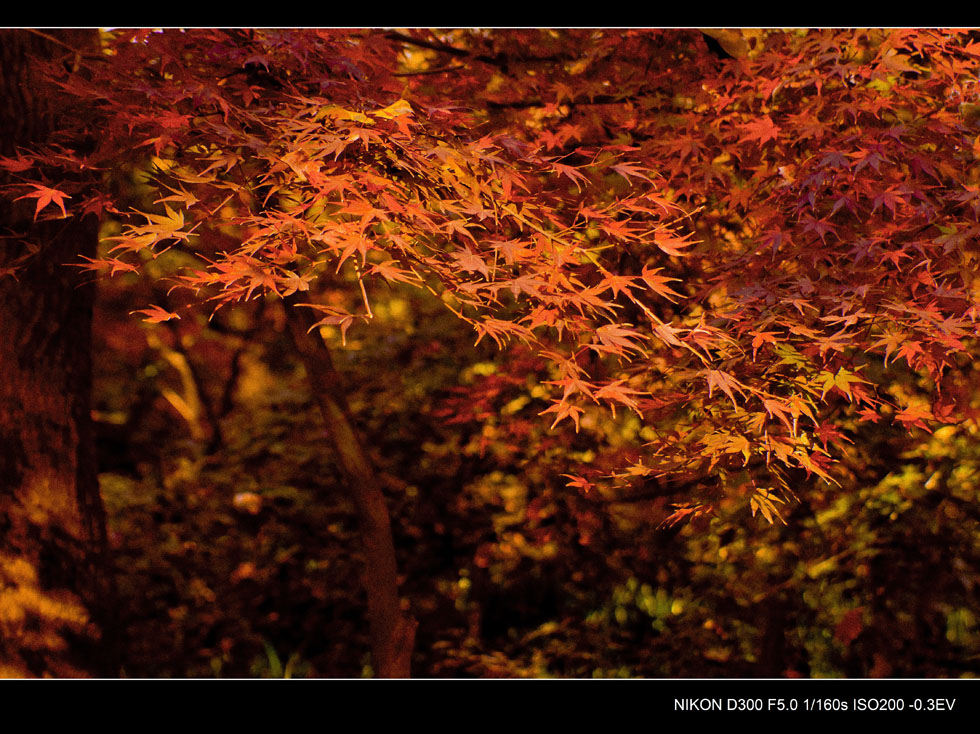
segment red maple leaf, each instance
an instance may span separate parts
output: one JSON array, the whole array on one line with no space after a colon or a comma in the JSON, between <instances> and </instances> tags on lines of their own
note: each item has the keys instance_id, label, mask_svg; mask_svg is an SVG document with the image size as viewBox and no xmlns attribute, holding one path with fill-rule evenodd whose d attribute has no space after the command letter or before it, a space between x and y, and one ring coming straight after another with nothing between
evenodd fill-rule
<instances>
[{"instance_id":1,"label":"red maple leaf","mask_svg":"<svg viewBox=\"0 0 980 734\"><path fill-rule=\"evenodd\" d=\"M768 141L777 139L781 129L768 115L764 115L740 126L744 133L740 139L743 142L758 141L760 145Z\"/></svg>"},{"instance_id":2,"label":"red maple leaf","mask_svg":"<svg viewBox=\"0 0 980 734\"><path fill-rule=\"evenodd\" d=\"M37 202L34 217L35 221L41 211L50 203L55 203L61 210L63 218L68 216L64 204L64 200L72 197L61 191L38 184L31 184L36 190L17 198L16 200L27 198L37 198Z\"/></svg>"}]
</instances>

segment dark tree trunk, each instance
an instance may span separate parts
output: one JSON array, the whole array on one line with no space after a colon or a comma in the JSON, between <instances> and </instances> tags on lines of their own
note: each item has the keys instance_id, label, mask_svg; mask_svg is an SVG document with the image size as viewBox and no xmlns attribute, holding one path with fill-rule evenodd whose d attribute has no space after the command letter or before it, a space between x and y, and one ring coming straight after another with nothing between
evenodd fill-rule
<instances>
[{"instance_id":1,"label":"dark tree trunk","mask_svg":"<svg viewBox=\"0 0 980 734\"><path fill-rule=\"evenodd\" d=\"M73 218L33 223L34 199L0 203L0 268L14 268L0 275L0 676L53 676L114 675L113 645L98 640L102 609L110 608L111 583L105 563L106 541L105 514L99 492L90 411L91 369L90 337L95 285L83 283L79 269L67 266L82 255L95 256L97 221ZM17 30L0 32L0 154L16 155L19 149L46 141L58 124L61 101L42 81L35 65L41 60L63 59L70 65L76 56L68 47L91 53L98 39L94 31L46 31L42 34Z\"/></svg>"},{"instance_id":2,"label":"dark tree trunk","mask_svg":"<svg viewBox=\"0 0 980 734\"><path fill-rule=\"evenodd\" d=\"M416 622L402 611L398 591L396 559L388 511L380 482L355 430L342 385L326 346L313 326L316 320L311 309L297 306L295 297L286 298L287 323L292 338L303 360L313 395L324 419L346 483L348 492L356 508L364 558L363 585L366 593L374 669L379 678L409 677Z\"/></svg>"}]
</instances>

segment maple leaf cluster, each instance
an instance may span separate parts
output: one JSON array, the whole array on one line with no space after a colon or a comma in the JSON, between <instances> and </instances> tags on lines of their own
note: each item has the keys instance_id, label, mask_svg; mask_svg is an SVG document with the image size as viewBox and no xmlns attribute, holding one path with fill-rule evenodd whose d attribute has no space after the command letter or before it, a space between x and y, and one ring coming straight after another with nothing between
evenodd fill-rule
<instances>
[{"instance_id":1,"label":"maple leaf cluster","mask_svg":"<svg viewBox=\"0 0 980 734\"><path fill-rule=\"evenodd\" d=\"M892 419L909 428L956 416L955 391L942 391L976 339L976 258L980 176L975 118L979 44L972 34L933 30L765 32L745 55L714 57L695 31L502 31L221 30L113 32L100 63L61 82L66 92L97 102L76 125L103 133L89 152L53 147L3 161L16 196L37 198L35 216L110 212L123 222L105 257L84 267L122 272L175 247L199 263L174 277L214 307L271 293L303 303L342 333L373 316L371 295L390 283L410 283L429 291L476 331L476 342L520 343L547 362L553 399L539 410L557 427L599 407L632 411L646 427L643 452L615 475L621 480L671 483L689 493L675 517L696 515L726 492L751 494L752 508L771 520L802 474L832 481L835 453L850 440L843 426ZM76 176L59 182L57 170L112 172L127 158L143 167L155 198L148 206L127 205ZM896 360L933 382L937 396L930 410L880 390ZM340 288L354 297L323 300L322 290ZM572 475L570 487L591 488L592 480ZM158 321L177 315L152 310L141 312Z\"/></svg>"}]
</instances>

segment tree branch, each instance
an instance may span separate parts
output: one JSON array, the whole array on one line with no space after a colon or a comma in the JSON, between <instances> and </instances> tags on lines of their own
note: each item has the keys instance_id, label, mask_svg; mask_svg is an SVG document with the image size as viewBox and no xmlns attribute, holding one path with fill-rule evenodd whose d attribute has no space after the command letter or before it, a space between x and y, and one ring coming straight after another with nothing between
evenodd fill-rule
<instances>
[{"instance_id":1,"label":"tree branch","mask_svg":"<svg viewBox=\"0 0 980 734\"><path fill-rule=\"evenodd\" d=\"M316 318L311 309L300 305L295 294L284 298L288 330L306 368L309 383L326 425L352 500L356 508L364 557L363 584L366 591L373 661L377 676L388 678L404 678L409 676L416 621L402 611L398 590L397 567L388 511L379 478L356 432L340 376L335 370L329 351L315 328Z\"/></svg>"}]
</instances>

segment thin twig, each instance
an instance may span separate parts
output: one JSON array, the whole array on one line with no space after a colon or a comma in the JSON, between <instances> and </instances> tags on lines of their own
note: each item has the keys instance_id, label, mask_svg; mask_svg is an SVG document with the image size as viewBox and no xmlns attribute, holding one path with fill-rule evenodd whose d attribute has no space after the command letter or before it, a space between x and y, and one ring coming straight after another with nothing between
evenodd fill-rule
<instances>
[{"instance_id":1,"label":"thin twig","mask_svg":"<svg viewBox=\"0 0 980 734\"><path fill-rule=\"evenodd\" d=\"M464 66L466 65L458 64L456 65L446 66L433 69L410 72L396 72L391 75L398 77L404 77L430 75L454 71L467 68Z\"/></svg>"},{"instance_id":2,"label":"thin twig","mask_svg":"<svg viewBox=\"0 0 980 734\"><path fill-rule=\"evenodd\" d=\"M77 55L81 55L81 52L77 49L67 44L55 37L51 35L32 28L25 28L24 30L47 40Z\"/></svg>"}]
</instances>

